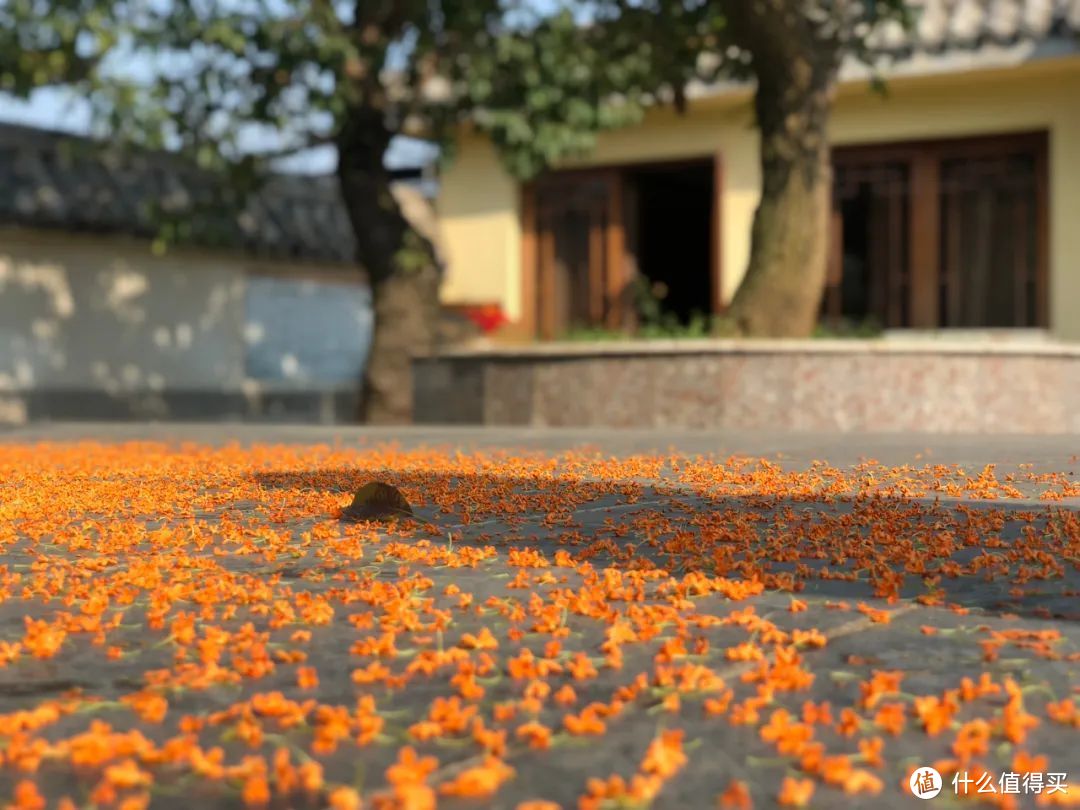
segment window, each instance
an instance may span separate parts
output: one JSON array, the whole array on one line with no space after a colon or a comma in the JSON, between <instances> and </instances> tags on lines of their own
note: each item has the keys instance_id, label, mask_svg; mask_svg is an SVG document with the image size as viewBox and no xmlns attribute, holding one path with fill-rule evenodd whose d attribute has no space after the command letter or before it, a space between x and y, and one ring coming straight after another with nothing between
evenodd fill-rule
<instances>
[{"instance_id":1,"label":"window","mask_svg":"<svg viewBox=\"0 0 1080 810\"><path fill-rule=\"evenodd\" d=\"M1040 134L836 149L829 275L822 311L825 321L874 322L887 328L989 328L1044 327L1047 321L1046 244L1046 134Z\"/></svg>"},{"instance_id":2,"label":"window","mask_svg":"<svg viewBox=\"0 0 1080 810\"><path fill-rule=\"evenodd\" d=\"M1037 228L1038 159L1032 154L1019 152L1000 156L947 158L941 164L941 193L940 319L944 327L1021 327L1038 325Z\"/></svg>"}]
</instances>

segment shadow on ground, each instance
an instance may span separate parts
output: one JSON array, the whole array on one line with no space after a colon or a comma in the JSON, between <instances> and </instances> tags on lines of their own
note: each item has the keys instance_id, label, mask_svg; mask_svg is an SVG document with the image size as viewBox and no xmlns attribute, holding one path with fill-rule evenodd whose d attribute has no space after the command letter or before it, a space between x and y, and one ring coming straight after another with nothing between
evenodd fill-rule
<instances>
[{"instance_id":1,"label":"shadow on ground","mask_svg":"<svg viewBox=\"0 0 1080 810\"><path fill-rule=\"evenodd\" d=\"M677 575L696 571L710 575L761 580L768 588L841 600L892 598L1045 618L1080 620L1080 511L1074 505L1040 502L1032 497L990 500L936 495L902 496L883 491L837 492L834 484L810 484L797 474L772 472L771 479L747 471L707 486L660 478L669 468L644 475L603 480L555 471L541 474L406 472L399 470L334 468L258 473L254 480L268 489L351 492L369 480L384 480L402 489L413 506L417 519L400 524L418 541L537 549L550 556L565 550L575 561L631 569L656 566ZM784 494L785 476L792 476L794 494Z\"/></svg>"}]
</instances>

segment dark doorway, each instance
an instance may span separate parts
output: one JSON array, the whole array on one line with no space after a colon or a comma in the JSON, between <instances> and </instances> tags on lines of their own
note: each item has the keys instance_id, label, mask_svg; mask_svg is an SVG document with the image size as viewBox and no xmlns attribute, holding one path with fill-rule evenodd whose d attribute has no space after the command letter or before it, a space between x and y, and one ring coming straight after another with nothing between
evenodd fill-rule
<instances>
[{"instance_id":1,"label":"dark doorway","mask_svg":"<svg viewBox=\"0 0 1080 810\"><path fill-rule=\"evenodd\" d=\"M637 270L655 292L662 294L661 309L685 325L696 314L705 318L712 311L712 234L714 194L714 165L710 159L697 162L653 166L629 169L626 174L627 191L632 201L628 211L628 249L636 261Z\"/></svg>"}]
</instances>

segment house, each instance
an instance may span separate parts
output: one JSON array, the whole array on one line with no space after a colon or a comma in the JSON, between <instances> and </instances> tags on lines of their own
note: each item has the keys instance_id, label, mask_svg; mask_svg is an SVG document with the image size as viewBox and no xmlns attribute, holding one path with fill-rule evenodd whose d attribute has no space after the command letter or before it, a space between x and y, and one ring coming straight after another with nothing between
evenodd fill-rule
<instances>
[{"instance_id":1,"label":"house","mask_svg":"<svg viewBox=\"0 0 1080 810\"><path fill-rule=\"evenodd\" d=\"M886 93L876 92L869 69L853 62L843 67L830 129L835 164L830 270L822 317L903 330L1028 330L1066 340L1080 340L1080 6L1078 0L923 0L911 3L914 27L882 26L872 41ZM602 134L591 155L562 164L535 182L520 185L504 172L490 143L476 133L465 133L455 163L442 177L438 206L451 269L443 294L449 303L500 306L514 324L504 337L554 338L578 325L624 325L632 303L626 294L636 273L667 288L666 307L684 318L694 311L722 314L737 290L748 262L752 218L759 199L758 139L753 127L752 88L743 83L690 87L687 114L656 106L640 125Z\"/></svg>"},{"instance_id":2,"label":"house","mask_svg":"<svg viewBox=\"0 0 1080 810\"><path fill-rule=\"evenodd\" d=\"M242 204L227 205L218 180L169 154L120 153L79 138L20 126L0 125L0 423L40 419L223 419L262 418L352 422L371 331L370 293L355 263L352 233L333 177L278 175ZM395 196L420 230L433 229L429 201L409 180L394 185ZM163 214L177 225L173 243L163 250L158 242Z\"/></svg>"}]
</instances>

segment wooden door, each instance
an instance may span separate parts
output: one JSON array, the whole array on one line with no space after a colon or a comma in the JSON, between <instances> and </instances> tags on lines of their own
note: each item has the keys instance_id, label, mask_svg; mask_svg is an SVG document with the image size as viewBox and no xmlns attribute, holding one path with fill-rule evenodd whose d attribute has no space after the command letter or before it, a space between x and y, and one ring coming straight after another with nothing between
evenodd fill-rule
<instances>
[{"instance_id":1,"label":"wooden door","mask_svg":"<svg viewBox=\"0 0 1080 810\"><path fill-rule=\"evenodd\" d=\"M536 254L535 267L536 288L534 316L539 337L554 340L573 328L621 325L622 277L625 271L620 177L616 170L558 175L538 181L532 190L533 230Z\"/></svg>"}]
</instances>

